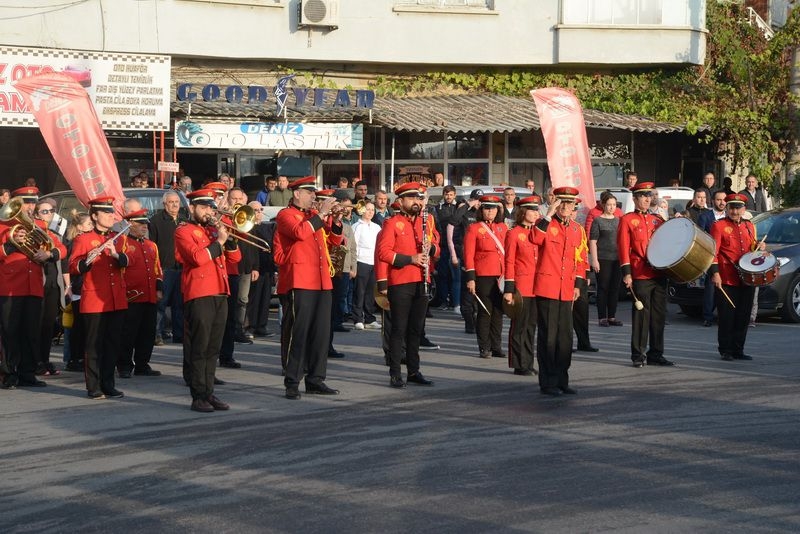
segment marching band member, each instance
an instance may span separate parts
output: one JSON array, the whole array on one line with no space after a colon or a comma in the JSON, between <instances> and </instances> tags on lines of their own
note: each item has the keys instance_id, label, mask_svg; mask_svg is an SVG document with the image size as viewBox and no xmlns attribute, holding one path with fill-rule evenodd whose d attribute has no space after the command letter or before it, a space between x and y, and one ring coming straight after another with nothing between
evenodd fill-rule
<instances>
[{"instance_id":1,"label":"marching band member","mask_svg":"<svg viewBox=\"0 0 800 534\"><path fill-rule=\"evenodd\" d=\"M37 250L28 257L17 244L25 243L28 232L22 225L5 224L0 239L0 306L0 330L5 351L5 360L0 361L0 387L8 390L18 387L44 387L46 383L36 378L35 369L41 331L42 308L44 295L44 267L66 255L66 249L55 234L47 229L43 221L37 219L34 223L49 236L55 246L50 250ZM18 198L21 202L19 210L23 212L32 220L39 193L37 187L23 187L12 192L12 201ZM11 231L13 226L18 226L12 235Z\"/></svg>"},{"instance_id":2,"label":"marching band member","mask_svg":"<svg viewBox=\"0 0 800 534\"><path fill-rule=\"evenodd\" d=\"M235 242L229 238L228 230L213 217L216 207L213 190L201 189L186 195L190 202L190 221L180 225L175 233L175 249L176 261L182 265L182 291L184 298L184 333L183 346L185 377L188 381L192 398L191 411L210 412L217 410L228 410L229 406L214 395L214 374L228 312L227 299L230 293L226 268L227 261L239 262L241 254Z\"/></svg>"},{"instance_id":3,"label":"marching band member","mask_svg":"<svg viewBox=\"0 0 800 534\"><path fill-rule=\"evenodd\" d=\"M649 365L670 366L675 364L663 357L664 349L664 333L666 317L666 279L663 273L651 267L646 258L647 247L654 232L664 222L662 218L649 212L652 191L654 187L654 182L637 182L631 189L636 210L624 215L618 224L617 247L625 286L633 291L636 297L643 305L642 309L633 306L632 317L631 357L634 367L641 368L645 363Z\"/></svg>"},{"instance_id":4,"label":"marching band member","mask_svg":"<svg viewBox=\"0 0 800 534\"><path fill-rule=\"evenodd\" d=\"M149 364L155 342L157 315L157 303L162 298L163 284L163 277L157 245L146 237L148 228L147 209L141 209L123 216L130 224L129 236L123 237L123 251L128 258L128 265L123 274L126 287L128 303L123 330L122 349L117 364L119 378L130 378L131 374L146 376L160 376L162 372L152 369Z\"/></svg>"},{"instance_id":5,"label":"marching band member","mask_svg":"<svg viewBox=\"0 0 800 534\"><path fill-rule=\"evenodd\" d=\"M342 240L342 223L332 222L329 231L324 228L325 221L336 202L336 198L326 198L319 203L318 210L314 209L316 177L308 176L294 181L289 187L292 191L292 198L288 206L278 213L274 247L275 261L279 268L277 292L281 297L284 312L281 337L282 353L286 353L286 364L284 381L286 399L300 399L299 385L305 374L305 391L309 394L335 395L339 392L325 384L328 350L330 343L333 268L328 250L329 245L339 245Z\"/></svg>"},{"instance_id":6,"label":"marching band member","mask_svg":"<svg viewBox=\"0 0 800 534\"><path fill-rule=\"evenodd\" d=\"M426 187L417 182L409 182L401 185L395 190L402 212L384 221L381 231L378 235L375 252L376 285L380 293L387 295L391 309L389 344L390 386L396 388L407 387L401 373L401 361L405 360L408 373L406 381L421 385L433 385L432 381L425 378L419 370L420 361L419 352L420 339L423 334L428 297L425 285L430 282L430 260L435 257L438 250L439 236L432 219L428 220L424 226L421 214L424 209Z\"/></svg>"},{"instance_id":7,"label":"marching band member","mask_svg":"<svg viewBox=\"0 0 800 534\"><path fill-rule=\"evenodd\" d=\"M114 374L126 310L128 306L122 269L128 265L128 258L122 250L123 245L116 232L110 231L115 221L114 197L99 197L89 201L89 211L95 230L77 236L74 241L69 267L71 276L83 275L81 298L81 313L86 329L85 380L89 399L120 398L124 396L122 392L116 389Z\"/></svg>"},{"instance_id":8,"label":"marching band member","mask_svg":"<svg viewBox=\"0 0 800 534\"><path fill-rule=\"evenodd\" d=\"M739 259L745 254L757 250L765 250L765 243L758 243L755 228L751 221L743 219L747 197L743 193L727 194L725 207L726 217L714 223L711 227L711 235L716 243L716 255L709 270L712 282L716 289L716 304L718 311L718 349L722 360L752 360L752 356L743 353L754 299L755 287L742 282L737 267Z\"/></svg>"},{"instance_id":9,"label":"marching band member","mask_svg":"<svg viewBox=\"0 0 800 534\"><path fill-rule=\"evenodd\" d=\"M501 205L501 199L493 195L485 195L480 198L480 205L476 222L468 227L464 240L464 260L466 281L466 287L469 293L474 295L478 304L477 311L476 331L480 357L487 359L494 357L504 357L501 346L502 322L503 318L501 289L499 285L504 273L505 255L504 242L509 227L503 222L497 222L498 212Z\"/></svg>"},{"instance_id":10,"label":"marching band member","mask_svg":"<svg viewBox=\"0 0 800 534\"><path fill-rule=\"evenodd\" d=\"M509 304L513 303L515 290L522 296L521 307L516 310L516 315L511 321L509 332L509 367L513 369L515 375L530 376L534 371L535 339L537 320L534 280L538 258L538 248L530 239L530 234L536 222L540 217L538 206L540 198L534 195L519 200L515 214L515 226L507 233L505 243L505 279L503 299Z\"/></svg>"},{"instance_id":11,"label":"marching band member","mask_svg":"<svg viewBox=\"0 0 800 534\"><path fill-rule=\"evenodd\" d=\"M540 220L530 235L531 241L540 247L538 263L534 281L534 291L536 296L538 326L537 357L539 364L539 383L541 393L546 395L575 394L576 390L570 387L568 371L571 363L573 329L572 324L572 304L580 295L580 289L587 282L584 278L588 265L585 231L581 225L571 219L577 202L578 189L570 187L560 187L553 191L555 198L549 205L546 216Z\"/></svg>"}]
</instances>

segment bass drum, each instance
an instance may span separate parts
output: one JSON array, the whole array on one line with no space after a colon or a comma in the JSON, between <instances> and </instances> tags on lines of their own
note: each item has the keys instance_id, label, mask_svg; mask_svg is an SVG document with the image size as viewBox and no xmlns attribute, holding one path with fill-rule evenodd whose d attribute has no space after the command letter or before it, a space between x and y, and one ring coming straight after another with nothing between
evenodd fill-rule
<instances>
[{"instance_id":1,"label":"bass drum","mask_svg":"<svg viewBox=\"0 0 800 534\"><path fill-rule=\"evenodd\" d=\"M658 228L651 237L646 253L648 262L655 268L663 271L672 280L679 283L688 283L698 278L707 271L713 261L716 247L714 239L695 224L688 218L682 217L669 220Z\"/></svg>"},{"instance_id":2,"label":"bass drum","mask_svg":"<svg viewBox=\"0 0 800 534\"><path fill-rule=\"evenodd\" d=\"M737 263L737 268L741 279L746 285L753 286L765 286L770 284L775 281L779 274L779 264L776 257L769 252L755 251L743 255Z\"/></svg>"}]
</instances>

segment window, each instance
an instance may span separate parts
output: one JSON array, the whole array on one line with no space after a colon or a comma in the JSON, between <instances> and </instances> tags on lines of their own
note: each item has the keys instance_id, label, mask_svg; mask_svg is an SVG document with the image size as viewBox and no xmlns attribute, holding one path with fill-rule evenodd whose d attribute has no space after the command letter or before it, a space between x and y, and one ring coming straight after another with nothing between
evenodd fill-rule
<instances>
[{"instance_id":1,"label":"window","mask_svg":"<svg viewBox=\"0 0 800 534\"><path fill-rule=\"evenodd\" d=\"M568 24L626 25L659 25L663 23L664 0L563 0L562 15L563 23ZM677 10L686 12L689 2L672 2L668 9L672 14Z\"/></svg>"},{"instance_id":2,"label":"window","mask_svg":"<svg viewBox=\"0 0 800 534\"><path fill-rule=\"evenodd\" d=\"M453 13L464 14L496 14L494 0L395 0L392 11L399 12Z\"/></svg>"}]
</instances>

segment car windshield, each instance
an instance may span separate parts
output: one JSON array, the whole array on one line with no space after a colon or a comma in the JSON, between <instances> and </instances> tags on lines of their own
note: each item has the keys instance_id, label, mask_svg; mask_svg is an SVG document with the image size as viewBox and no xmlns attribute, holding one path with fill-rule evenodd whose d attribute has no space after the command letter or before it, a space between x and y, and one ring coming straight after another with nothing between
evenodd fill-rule
<instances>
[{"instance_id":1,"label":"car windshield","mask_svg":"<svg viewBox=\"0 0 800 534\"><path fill-rule=\"evenodd\" d=\"M766 243L783 245L800 243L800 211L795 210L787 211L769 212L760 214L752 219L759 239L766 235Z\"/></svg>"}]
</instances>

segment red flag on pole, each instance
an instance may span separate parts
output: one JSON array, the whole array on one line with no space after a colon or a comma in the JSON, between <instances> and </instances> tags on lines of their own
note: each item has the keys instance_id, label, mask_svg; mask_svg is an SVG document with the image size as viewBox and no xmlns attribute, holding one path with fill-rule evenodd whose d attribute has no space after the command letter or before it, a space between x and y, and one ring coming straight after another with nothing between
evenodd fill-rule
<instances>
[{"instance_id":1,"label":"red flag on pole","mask_svg":"<svg viewBox=\"0 0 800 534\"><path fill-rule=\"evenodd\" d=\"M122 214L122 205L124 198L121 182L113 156L91 101L85 89L70 76L59 73L49 73L22 78L13 83L24 99L27 106L36 118L45 141L62 173L79 200L86 206L89 199L101 196L114 196L118 214Z\"/></svg>"},{"instance_id":2,"label":"red flag on pole","mask_svg":"<svg viewBox=\"0 0 800 534\"><path fill-rule=\"evenodd\" d=\"M572 93L560 88L545 88L531 91L539 117L541 128L544 138L552 186L557 187L568 186L578 188L583 203L579 206L581 216L585 219L586 213L596 205L591 161L582 109L578 100Z\"/></svg>"}]
</instances>

